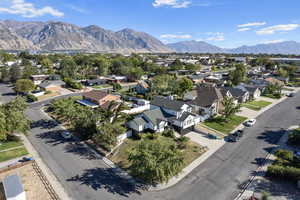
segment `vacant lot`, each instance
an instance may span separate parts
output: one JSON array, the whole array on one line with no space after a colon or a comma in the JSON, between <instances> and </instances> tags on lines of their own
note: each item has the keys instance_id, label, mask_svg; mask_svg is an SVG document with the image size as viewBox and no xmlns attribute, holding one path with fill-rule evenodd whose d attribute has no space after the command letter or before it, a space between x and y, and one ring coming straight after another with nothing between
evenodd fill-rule
<instances>
[{"instance_id":1,"label":"vacant lot","mask_svg":"<svg viewBox=\"0 0 300 200\"><path fill-rule=\"evenodd\" d=\"M241 106L243 106L250 109L257 111L258 111L267 106L273 103L266 101L262 101L262 100L260 101L253 101L241 104L243 105Z\"/></svg>"},{"instance_id":2,"label":"vacant lot","mask_svg":"<svg viewBox=\"0 0 300 200\"><path fill-rule=\"evenodd\" d=\"M21 178L24 189L26 193L26 199L31 200L51 200L50 196L44 186L38 175L36 174L32 165L33 164L28 164L24 166L16 169L11 170L6 172L0 173L0 181L1 181L7 176L15 174L18 174Z\"/></svg>"},{"instance_id":3,"label":"vacant lot","mask_svg":"<svg viewBox=\"0 0 300 200\"><path fill-rule=\"evenodd\" d=\"M247 118L245 117L235 115L229 118L225 121L223 120L219 117L217 117L213 119L205 121L203 124L208 127L223 133L228 134L233 130L239 125L244 122Z\"/></svg>"}]
</instances>

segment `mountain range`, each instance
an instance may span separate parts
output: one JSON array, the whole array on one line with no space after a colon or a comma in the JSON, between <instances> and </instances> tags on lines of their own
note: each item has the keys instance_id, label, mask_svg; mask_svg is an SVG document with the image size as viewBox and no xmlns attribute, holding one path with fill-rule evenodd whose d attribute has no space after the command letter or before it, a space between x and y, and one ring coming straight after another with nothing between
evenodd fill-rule
<instances>
[{"instance_id":1,"label":"mountain range","mask_svg":"<svg viewBox=\"0 0 300 200\"><path fill-rule=\"evenodd\" d=\"M169 48L170 48L177 52L186 53L184 52L193 53L229 53L238 54L242 53L249 54L295 54L299 55L300 53L300 43L298 42L292 41L288 41L275 43L261 44L250 46L243 46L236 48L229 49L227 48L221 48L214 45L212 45L202 41L197 41L191 40L193 41L186 41L168 44L167 44Z\"/></svg>"},{"instance_id":2,"label":"mountain range","mask_svg":"<svg viewBox=\"0 0 300 200\"><path fill-rule=\"evenodd\" d=\"M39 21L25 22L10 20L4 20L0 22L0 49L7 50L44 50L48 51L61 50L82 50L90 52L116 52L120 53L143 52L157 52L164 53L168 52L195 53L246 53L287 54L300 54L300 43L293 41L282 42L278 43L260 44L252 46L243 46L231 49L221 48L202 41L186 41L169 44L165 44L154 37L146 33L133 30L127 28L116 32L102 28L96 25L92 25L85 27L80 27L76 25L63 22L56 22L52 21L44 22Z\"/></svg>"},{"instance_id":3,"label":"mountain range","mask_svg":"<svg viewBox=\"0 0 300 200\"><path fill-rule=\"evenodd\" d=\"M0 49L9 50L24 50L28 49L41 50L84 50L92 52L168 52L172 51L167 46L157 39L144 32L140 32L130 29L125 29L115 32L93 25L86 27L80 27L72 24L61 22L22 22L10 20L0 21Z\"/></svg>"}]
</instances>

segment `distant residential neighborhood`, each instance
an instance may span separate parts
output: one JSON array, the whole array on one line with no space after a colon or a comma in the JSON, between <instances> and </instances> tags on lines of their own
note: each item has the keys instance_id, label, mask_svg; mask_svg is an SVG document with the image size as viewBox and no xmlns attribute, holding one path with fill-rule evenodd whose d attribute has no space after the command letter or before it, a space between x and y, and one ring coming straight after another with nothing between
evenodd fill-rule
<instances>
[{"instance_id":1,"label":"distant residential neighborhood","mask_svg":"<svg viewBox=\"0 0 300 200\"><path fill-rule=\"evenodd\" d=\"M255 159L245 143L250 138L260 141L260 130L268 128L268 120L285 123L285 118L289 113L279 113L275 110L291 101L291 107L298 102L300 83L300 62L298 58L284 57L280 55L190 54L170 53L135 53L130 55L112 54L87 54L83 53L73 54L56 53L32 54L28 52L9 53L2 51L0 55L0 122L4 125L0 127L1 144L0 149L0 178L3 166L10 168L16 162L21 171L5 178L3 183L5 187L10 187L9 182L17 182L21 195L29 196L34 194L24 180L23 169L29 170L33 173L40 173L43 181L56 184L57 180L52 180L52 173L60 173L63 177L67 175L59 166L66 164L77 166L72 173L80 173L81 167L91 166L96 167L106 166L116 171L116 176L129 184L146 186L153 190L161 190L172 187L195 170L203 169L201 163L208 162L215 152L222 151L223 146L230 148L244 148L250 159ZM268 153L277 157L266 166L265 173L273 177L289 178L293 177L292 185L296 188L300 181L298 157L299 152L297 128L286 130L289 134L280 133L282 137L288 137L290 147ZM70 185L81 181L88 185L79 175L64 180L58 177L58 182L64 187L66 180ZM45 189L49 195L62 196L66 193L56 190L61 186L53 185ZM278 142L281 137L270 135L272 140L268 142L275 146L274 137ZM261 149L268 144L258 141L256 149ZM240 191L240 196L246 195L247 187ZM92 190L94 186L85 188L84 192ZM300 104L292 115L297 115ZM44 169L44 165L51 168L50 172ZM58 166L53 167L51 162L57 162ZM66 190L68 194L71 186L67 185ZM97 196L97 188L91 194ZM273 118L264 117L265 112ZM263 163L257 163L259 168Z\"/></svg>"}]
</instances>

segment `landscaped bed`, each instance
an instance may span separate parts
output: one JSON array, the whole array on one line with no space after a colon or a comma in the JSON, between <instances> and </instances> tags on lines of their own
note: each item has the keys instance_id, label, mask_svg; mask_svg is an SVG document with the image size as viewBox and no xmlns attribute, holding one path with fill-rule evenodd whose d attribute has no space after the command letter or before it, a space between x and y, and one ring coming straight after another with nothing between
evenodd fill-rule
<instances>
[{"instance_id":1,"label":"landscaped bed","mask_svg":"<svg viewBox=\"0 0 300 200\"><path fill-rule=\"evenodd\" d=\"M220 117L216 117L210 120L205 121L203 124L208 127L223 133L226 134L228 134L233 130L239 125L244 122L247 118L245 117L234 115L233 116L227 119L227 121L225 121Z\"/></svg>"},{"instance_id":2,"label":"landscaped bed","mask_svg":"<svg viewBox=\"0 0 300 200\"><path fill-rule=\"evenodd\" d=\"M0 153L0 162L6 161L9 160L23 156L27 155L28 153L26 149L24 148L26 147L22 147L20 148L19 148L3 152Z\"/></svg>"},{"instance_id":3,"label":"landscaped bed","mask_svg":"<svg viewBox=\"0 0 300 200\"><path fill-rule=\"evenodd\" d=\"M273 103L266 101L262 101L262 100L260 101L254 101L243 103L242 106L248 108L252 110L258 111L267 106Z\"/></svg>"},{"instance_id":4,"label":"landscaped bed","mask_svg":"<svg viewBox=\"0 0 300 200\"><path fill-rule=\"evenodd\" d=\"M130 138L125 140L123 144L118 147L109 157L109 159L110 159L120 167L126 170L130 173L130 162L128 161L128 157L131 151L137 147L141 140L149 140L144 137L140 140L136 140ZM207 149L203 147L198 144L188 140L186 148L182 150L184 157L184 166L183 168L187 166L192 162L203 154L206 150ZM174 139L160 135L159 136L156 140L160 140L166 142L170 142Z\"/></svg>"}]
</instances>

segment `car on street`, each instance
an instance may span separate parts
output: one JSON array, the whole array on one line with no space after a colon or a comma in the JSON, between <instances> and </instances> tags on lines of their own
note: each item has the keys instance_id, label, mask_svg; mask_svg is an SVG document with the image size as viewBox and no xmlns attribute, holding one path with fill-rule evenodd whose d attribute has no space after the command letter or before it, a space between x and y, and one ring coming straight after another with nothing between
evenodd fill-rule
<instances>
[{"instance_id":1,"label":"car on street","mask_svg":"<svg viewBox=\"0 0 300 200\"><path fill-rule=\"evenodd\" d=\"M241 138L244 134L243 130L237 130L236 132L231 135L233 135L237 137Z\"/></svg>"},{"instance_id":2,"label":"car on street","mask_svg":"<svg viewBox=\"0 0 300 200\"><path fill-rule=\"evenodd\" d=\"M61 136L65 139L71 139L72 138L72 134L68 131L63 131L62 133L61 131Z\"/></svg>"},{"instance_id":3,"label":"car on street","mask_svg":"<svg viewBox=\"0 0 300 200\"><path fill-rule=\"evenodd\" d=\"M233 134L231 134L226 137L227 142L235 142L239 141L240 137L237 136Z\"/></svg>"},{"instance_id":4,"label":"car on street","mask_svg":"<svg viewBox=\"0 0 300 200\"><path fill-rule=\"evenodd\" d=\"M288 94L287 93L287 97L294 97L296 95L294 94L296 93L292 92Z\"/></svg>"},{"instance_id":5,"label":"car on street","mask_svg":"<svg viewBox=\"0 0 300 200\"><path fill-rule=\"evenodd\" d=\"M244 124L244 125L249 127L253 126L256 122L256 119L251 119L247 120Z\"/></svg>"}]
</instances>

